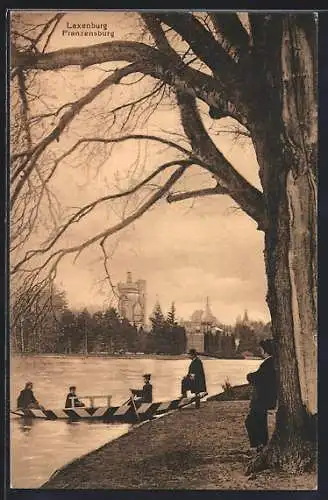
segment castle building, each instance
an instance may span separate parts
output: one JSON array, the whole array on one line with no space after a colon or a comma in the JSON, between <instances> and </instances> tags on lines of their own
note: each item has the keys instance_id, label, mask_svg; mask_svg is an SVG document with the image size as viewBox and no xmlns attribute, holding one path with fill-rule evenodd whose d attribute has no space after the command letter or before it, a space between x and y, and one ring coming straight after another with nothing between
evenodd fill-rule
<instances>
[{"instance_id":1,"label":"castle building","mask_svg":"<svg viewBox=\"0 0 328 500\"><path fill-rule=\"evenodd\" d=\"M207 296L205 311L201 310L196 310L191 316L190 321L185 321L183 324L186 330L187 340L187 349L193 348L200 352L204 352L205 348L205 335L211 331L217 324L217 319L212 313L209 302L209 298Z\"/></svg>"},{"instance_id":2,"label":"castle building","mask_svg":"<svg viewBox=\"0 0 328 500\"><path fill-rule=\"evenodd\" d=\"M207 296L205 310L196 310L192 315L190 321L185 321L183 324L186 330L187 342L187 349L193 348L200 352L210 353L224 357L231 357L235 351L235 342L234 338L228 330L219 323L216 317L212 313L208 297Z\"/></svg>"},{"instance_id":3,"label":"castle building","mask_svg":"<svg viewBox=\"0 0 328 500\"><path fill-rule=\"evenodd\" d=\"M121 317L125 318L132 324L134 324L138 327L145 327L146 315L146 281L141 279L137 280L133 283L131 272L127 272L127 279L125 283L118 283L118 292L119 296L118 309Z\"/></svg>"}]
</instances>

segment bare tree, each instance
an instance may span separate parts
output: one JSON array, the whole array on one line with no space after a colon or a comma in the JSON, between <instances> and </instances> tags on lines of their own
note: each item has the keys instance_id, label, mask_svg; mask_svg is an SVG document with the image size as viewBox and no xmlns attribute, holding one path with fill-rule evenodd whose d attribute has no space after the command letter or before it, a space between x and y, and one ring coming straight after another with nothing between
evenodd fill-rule
<instances>
[{"instance_id":1,"label":"bare tree","mask_svg":"<svg viewBox=\"0 0 328 500\"><path fill-rule=\"evenodd\" d=\"M14 251L12 275L21 275L27 268L33 285L55 271L59 260L68 254L77 255L87 247L98 244L105 253L108 238L136 220L166 195L169 202L206 195L227 195L254 221L265 236L265 261L268 284L267 300L271 314L273 334L277 342L279 366L279 404L275 431L267 451L253 467L278 466L291 471L304 470L311 459L311 437L308 431L310 417L316 414L316 289L317 285L316 228L317 99L316 92L316 16L312 14L249 14L243 24L236 13L171 13L140 14L144 29L142 40L117 40L89 46L48 51L44 39L48 40L58 18L45 22L38 32L27 35L17 29L11 50L12 94L21 118L11 124L19 137L24 133L24 140L16 141L11 157L11 208L15 223L26 227L26 239L38 222L38 214L31 216L30 206L48 203L48 211L52 212L53 224L48 240L38 247L22 253L22 241ZM97 199L74 211L59 223L50 188L50 181L61 163L78 157L89 162L97 146L97 158L109 158L113 145L132 142L166 150L166 161L154 167L150 175L131 174L130 185ZM262 190L257 189L241 175L220 151L208 126L205 110L214 121L229 117L252 140L257 156ZM96 212L98 206L133 197L133 207L118 215L120 220L78 244L62 248L60 239L73 226ZM95 76L89 87L72 102L42 106L45 74L57 75L73 67L82 74L93 69ZM142 127L156 110L172 104L173 98L178 106L181 132L158 135L142 132ZM207 172L210 184L196 191L172 192L173 188L195 165ZM111 92L123 85L139 89L133 100L126 92L126 101L118 106L113 104ZM95 126L77 139L70 131L73 124L93 118ZM108 100L99 113L93 111L100 95ZM38 95L37 103L31 104L32 95ZM18 234L11 237L14 244ZM39 95L34 89L39 86Z\"/></svg>"}]
</instances>

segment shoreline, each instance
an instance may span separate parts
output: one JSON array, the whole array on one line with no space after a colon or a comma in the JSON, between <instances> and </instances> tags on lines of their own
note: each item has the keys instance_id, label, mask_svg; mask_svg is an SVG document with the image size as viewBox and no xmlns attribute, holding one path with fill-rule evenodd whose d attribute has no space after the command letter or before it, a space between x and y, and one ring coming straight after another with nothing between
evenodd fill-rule
<instances>
[{"instance_id":1,"label":"shoreline","mask_svg":"<svg viewBox=\"0 0 328 500\"><path fill-rule=\"evenodd\" d=\"M207 401L201 403L201 407L198 411L192 406L166 415L161 418L136 425L129 432L93 451L66 465L53 474L49 480L40 487L44 489L175 489L198 490L204 489L217 490L315 490L317 481L316 472L306 473L300 476L290 476L285 473L269 470L247 477L244 472L249 460L247 452L249 446L244 424L249 405L249 401ZM269 416L269 432L273 432L275 416L272 412Z\"/></svg>"},{"instance_id":2,"label":"shoreline","mask_svg":"<svg viewBox=\"0 0 328 500\"><path fill-rule=\"evenodd\" d=\"M12 357L39 357L68 358L92 358L97 359L101 358L112 359L147 359L170 360L190 360L188 354L173 355L159 354L129 354L124 355L102 354L95 354L91 353L86 355L82 353L67 354L49 353L12 353ZM231 358L227 358L219 357L215 355L207 355L199 354L199 358L203 360L209 359L226 360L237 360L241 361L254 360L260 360L263 358L237 358L239 357Z\"/></svg>"}]
</instances>

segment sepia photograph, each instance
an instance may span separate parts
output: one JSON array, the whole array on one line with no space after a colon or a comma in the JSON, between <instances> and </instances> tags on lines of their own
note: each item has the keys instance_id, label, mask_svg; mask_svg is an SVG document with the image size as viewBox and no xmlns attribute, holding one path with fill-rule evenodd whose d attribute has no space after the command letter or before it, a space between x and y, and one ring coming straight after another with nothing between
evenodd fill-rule
<instances>
[{"instance_id":1,"label":"sepia photograph","mask_svg":"<svg viewBox=\"0 0 328 500\"><path fill-rule=\"evenodd\" d=\"M316 12L77 10L21 10L10 10L8 20L9 243L8 400L9 487L13 489L76 490L317 490L317 260L318 32L320 21Z\"/></svg>"}]
</instances>

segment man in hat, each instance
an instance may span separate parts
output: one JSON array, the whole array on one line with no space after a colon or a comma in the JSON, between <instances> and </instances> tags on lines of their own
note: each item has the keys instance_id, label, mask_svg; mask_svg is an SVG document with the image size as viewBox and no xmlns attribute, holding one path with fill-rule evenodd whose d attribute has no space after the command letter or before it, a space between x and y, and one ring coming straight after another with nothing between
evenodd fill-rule
<instances>
[{"instance_id":1,"label":"man in hat","mask_svg":"<svg viewBox=\"0 0 328 500\"><path fill-rule=\"evenodd\" d=\"M43 408L36 399L32 390L33 388L33 383L29 381L25 385L25 387L20 393L17 400L17 408L20 409L43 409Z\"/></svg>"},{"instance_id":2,"label":"man in hat","mask_svg":"<svg viewBox=\"0 0 328 500\"><path fill-rule=\"evenodd\" d=\"M137 401L140 402L147 403L151 403L153 398L152 395L152 385L151 382L150 384L151 374L144 374L143 376L144 380L144 384L142 389L130 389L133 395L138 397Z\"/></svg>"},{"instance_id":3,"label":"man in hat","mask_svg":"<svg viewBox=\"0 0 328 500\"><path fill-rule=\"evenodd\" d=\"M249 413L246 418L245 424L250 443L251 449L259 452L268 443L268 434L267 411L271 409L275 409L277 400L277 382L274 358L275 352L273 339L266 339L259 343L264 359L258 370L247 375L247 380L253 387L253 391L251 400Z\"/></svg>"},{"instance_id":4,"label":"man in hat","mask_svg":"<svg viewBox=\"0 0 328 500\"><path fill-rule=\"evenodd\" d=\"M205 374L202 361L199 358L195 349L189 349L189 355L192 361L189 366L188 374L182 379L181 388L182 397L187 397L187 391L189 390L196 395L196 408L200 408L200 402L199 393L207 391L206 387L206 383Z\"/></svg>"}]
</instances>

